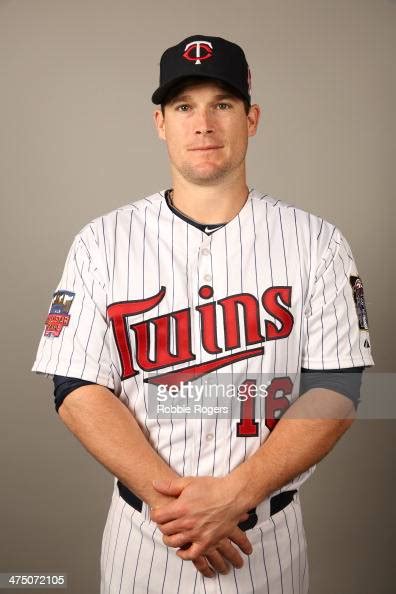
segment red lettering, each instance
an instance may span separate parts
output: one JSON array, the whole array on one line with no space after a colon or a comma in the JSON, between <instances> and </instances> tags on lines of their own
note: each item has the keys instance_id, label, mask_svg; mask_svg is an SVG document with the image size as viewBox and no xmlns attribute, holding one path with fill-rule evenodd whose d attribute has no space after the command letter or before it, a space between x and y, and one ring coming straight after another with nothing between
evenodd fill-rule
<instances>
[{"instance_id":1,"label":"red lettering","mask_svg":"<svg viewBox=\"0 0 396 594\"><path fill-rule=\"evenodd\" d=\"M111 304L107 309L108 316L111 321L122 368L121 379L126 379L140 373L133 368L132 356L129 338L129 334L126 322L127 317L148 311L160 303L164 296L166 291L165 287L161 287L160 291L155 295L145 299L128 301Z\"/></svg>"},{"instance_id":2,"label":"red lettering","mask_svg":"<svg viewBox=\"0 0 396 594\"><path fill-rule=\"evenodd\" d=\"M238 306L242 306L244 318L246 345L255 344L264 340L264 338L260 333L259 305L257 299L252 294L238 294L233 296L222 299L218 301L223 310L223 315L225 342L225 348L226 350L240 347L239 317Z\"/></svg>"},{"instance_id":3,"label":"red lettering","mask_svg":"<svg viewBox=\"0 0 396 594\"><path fill-rule=\"evenodd\" d=\"M281 323L280 329L272 321L266 320L265 323L265 328L266 340L271 340L283 338L289 336L293 327L294 321L293 315L291 313L285 306L290 307L291 303L291 287L286 286L284 287L272 287L267 289L263 294L262 299L262 303L266 311L277 320Z\"/></svg>"},{"instance_id":4,"label":"red lettering","mask_svg":"<svg viewBox=\"0 0 396 594\"><path fill-rule=\"evenodd\" d=\"M237 424L237 437L247 437L258 436L259 428L259 423L255 421L255 412L256 390L256 381L248 379L242 383L238 390L239 394L246 396L245 400L241 401L241 420ZM254 386L254 395L251 394L251 387ZM241 390L242 386L244 390Z\"/></svg>"},{"instance_id":5,"label":"red lettering","mask_svg":"<svg viewBox=\"0 0 396 594\"><path fill-rule=\"evenodd\" d=\"M266 425L271 432L276 425L279 419L285 411L290 406L290 402L286 395L291 395L293 388L293 384L291 379L287 376L284 377L274 378L267 390L268 394L265 400L265 407Z\"/></svg>"},{"instance_id":6,"label":"red lettering","mask_svg":"<svg viewBox=\"0 0 396 594\"><path fill-rule=\"evenodd\" d=\"M146 371L151 371L193 360L196 356L192 353L191 346L191 340L190 329L191 325L190 314L190 310L188 308L131 325L131 329L135 332L136 338L136 361L141 368ZM154 333L153 358L149 357L150 349L150 323L154 328ZM171 353L171 338L173 321L174 323L175 353Z\"/></svg>"},{"instance_id":7,"label":"red lettering","mask_svg":"<svg viewBox=\"0 0 396 594\"><path fill-rule=\"evenodd\" d=\"M215 303L201 305L196 307L196 310L199 311L201 318L201 338L204 349L209 353L216 354L222 352L222 350L217 343L217 330L216 313L215 309L216 305Z\"/></svg>"}]
</instances>

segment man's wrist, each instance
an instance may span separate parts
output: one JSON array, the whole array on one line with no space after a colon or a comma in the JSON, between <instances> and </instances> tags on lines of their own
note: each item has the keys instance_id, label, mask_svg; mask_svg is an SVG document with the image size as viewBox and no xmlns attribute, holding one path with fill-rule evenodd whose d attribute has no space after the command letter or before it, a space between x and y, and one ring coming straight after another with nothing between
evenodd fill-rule
<instances>
[{"instance_id":1,"label":"man's wrist","mask_svg":"<svg viewBox=\"0 0 396 594\"><path fill-rule=\"evenodd\" d=\"M245 462L232 471L226 478L227 480L227 485L235 500L237 509L242 513L245 513L257 505L252 488L252 483L250 475L249 468L247 468Z\"/></svg>"},{"instance_id":2,"label":"man's wrist","mask_svg":"<svg viewBox=\"0 0 396 594\"><path fill-rule=\"evenodd\" d=\"M228 475L230 487L236 495L240 504L245 512L256 507L259 503L265 499L270 495L271 489L266 487L262 479L255 471L251 460L247 460L235 469Z\"/></svg>"}]
</instances>

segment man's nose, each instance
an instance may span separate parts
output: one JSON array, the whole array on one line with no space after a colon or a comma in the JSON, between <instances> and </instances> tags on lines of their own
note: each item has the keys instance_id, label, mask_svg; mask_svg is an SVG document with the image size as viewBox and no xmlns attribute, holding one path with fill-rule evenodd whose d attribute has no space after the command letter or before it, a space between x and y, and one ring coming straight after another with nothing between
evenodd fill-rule
<instances>
[{"instance_id":1,"label":"man's nose","mask_svg":"<svg viewBox=\"0 0 396 594\"><path fill-rule=\"evenodd\" d=\"M209 134L213 132L214 128L212 119L210 115L206 110L202 110L202 111L196 114L195 129L195 134Z\"/></svg>"}]
</instances>

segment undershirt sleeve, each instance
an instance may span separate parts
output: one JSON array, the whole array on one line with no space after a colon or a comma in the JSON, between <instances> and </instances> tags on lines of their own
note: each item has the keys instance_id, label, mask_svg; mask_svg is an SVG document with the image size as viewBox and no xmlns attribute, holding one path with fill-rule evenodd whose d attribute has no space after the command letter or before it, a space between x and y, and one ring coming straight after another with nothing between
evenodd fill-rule
<instances>
[{"instance_id":1,"label":"undershirt sleeve","mask_svg":"<svg viewBox=\"0 0 396 594\"><path fill-rule=\"evenodd\" d=\"M59 412L59 408L63 402L66 397L73 391L78 388L87 385L96 385L95 382L79 379L81 378L75 378L53 375L54 391L54 399L56 412ZM115 392L109 388L113 393Z\"/></svg>"},{"instance_id":2,"label":"undershirt sleeve","mask_svg":"<svg viewBox=\"0 0 396 594\"><path fill-rule=\"evenodd\" d=\"M344 395L352 401L356 411L360 402L360 393L362 378L364 367L353 367L349 368L322 370L314 370L305 368L301 368L300 396L312 388L323 388L331 390Z\"/></svg>"}]
</instances>

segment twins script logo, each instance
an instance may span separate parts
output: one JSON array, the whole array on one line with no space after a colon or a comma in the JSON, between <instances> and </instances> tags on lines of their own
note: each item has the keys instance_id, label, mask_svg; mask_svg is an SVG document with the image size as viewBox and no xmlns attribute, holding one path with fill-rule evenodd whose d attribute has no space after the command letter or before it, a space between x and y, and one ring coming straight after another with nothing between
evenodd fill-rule
<instances>
[{"instance_id":1,"label":"twins script logo","mask_svg":"<svg viewBox=\"0 0 396 594\"><path fill-rule=\"evenodd\" d=\"M201 64L201 61L206 60L212 57L213 52L213 48L212 43L204 40L198 40L189 43L186 45L183 57L189 61L193 61L197 64ZM203 50L203 53L200 52Z\"/></svg>"},{"instance_id":2,"label":"twins script logo","mask_svg":"<svg viewBox=\"0 0 396 594\"><path fill-rule=\"evenodd\" d=\"M151 297L129 301L114 303L108 306L107 313L111 322L122 368L121 379L125 379L138 375L137 367L146 372L152 372L183 363L188 365L148 378L144 381L154 384L178 385L182 382L191 381L232 363L264 354L263 342L285 338L291 333L295 319L290 311L292 286L273 286L265 290L261 297L261 304L270 319L266 319L263 328L260 327L260 302L253 294L241 293L213 301L213 288L205 284L199 288L199 296L204 300L211 300L195 307L200 317L201 343L204 350L209 354L216 355L211 360L195 364L190 364L197 358L192 349L191 317L194 312L186 308L131 324L129 318L149 311L158 306L166 294L166 288L162 286L159 292ZM219 344L218 328L222 324L224 331L224 345ZM244 316L244 323L240 325L240 314ZM134 349L132 350L131 339L134 335ZM240 340L242 328L244 333L244 340ZM249 348L241 350L243 343ZM172 339L175 346L171 349ZM232 350L237 352L227 353Z\"/></svg>"}]
</instances>

